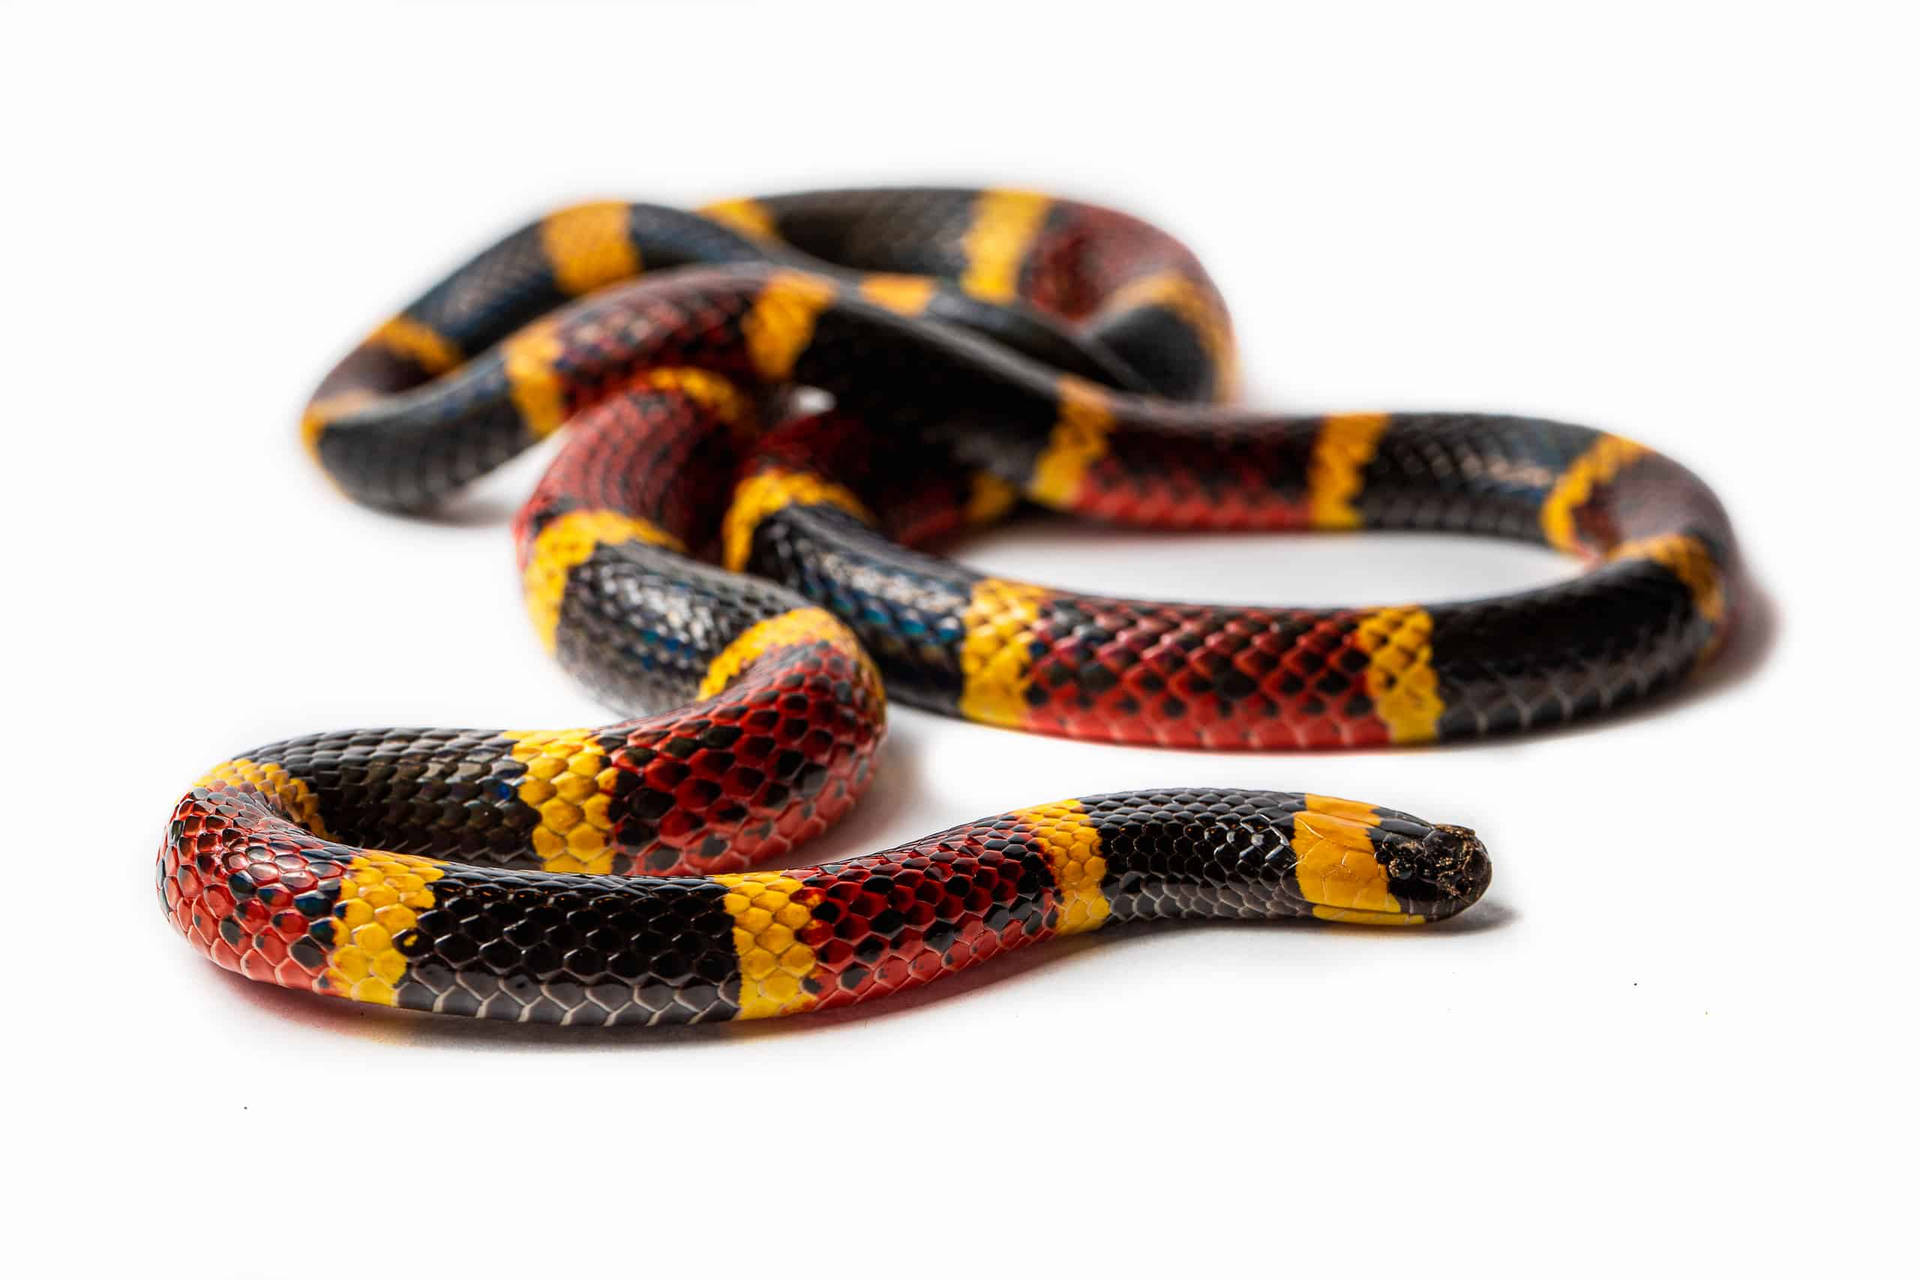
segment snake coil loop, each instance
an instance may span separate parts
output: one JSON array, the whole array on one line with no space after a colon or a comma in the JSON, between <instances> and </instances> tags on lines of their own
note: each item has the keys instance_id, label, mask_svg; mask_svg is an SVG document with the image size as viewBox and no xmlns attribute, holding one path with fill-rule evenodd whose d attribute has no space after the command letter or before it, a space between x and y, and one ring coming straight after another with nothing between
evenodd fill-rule
<instances>
[{"instance_id":1,"label":"snake coil loop","mask_svg":"<svg viewBox=\"0 0 1920 1280\"><path fill-rule=\"evenodd\" d=\"M1406 744L1518 731L1607 711L1675 683L1722 646L1734 619L1732 531L1712 492L1681 466L1625 438L1546 420L1473 414L1264 415L1232 407L1234 344L1223 300L1192 254L1161 231L1119 213L1021 191L825 191L720 204L692 213L642 204L592 203L554 213L486 250L373 333L325 378L302 422L308 448L348 496L396 511L427 507L565 425L568 437L514 525L527 602L538 634L568 670L631 720L602 728L557 731L385 730L324 733L270 745L216 767L177 805L157 865L161 904L177 928L217 963L256 979L361 1001L490 1018L582 1024L748 1019L844 1005L916 985L1025 943L1132 919L1297 917L1400 925L1450 916L1479 898L1491 872L1472 833L1369 805L1309 794L1193 789L1080 798L1009 812L839 865L750 873L842 817L870 781L887 698L985 723L1110 742L1270 750ZM1329 609L1190 606L1088 596L976 573L929 549L1026 503L1155 529L1443 529L1541 541L1591 562L1574 581L1492 600Z\"/></svg>"}]
</instances>

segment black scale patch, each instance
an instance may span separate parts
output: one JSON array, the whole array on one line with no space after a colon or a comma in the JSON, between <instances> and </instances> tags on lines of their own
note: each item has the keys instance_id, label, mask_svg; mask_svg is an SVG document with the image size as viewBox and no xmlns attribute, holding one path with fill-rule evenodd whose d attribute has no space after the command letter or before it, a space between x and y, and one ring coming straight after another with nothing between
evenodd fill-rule
<instances>
[{"instance_id":1,"label":"black scale patch","mask_svg":"<svg viewBox=\"0 0 1920 1280\"><path fill-rule=\"evenodd\" d=\"M637 879L576 875L523 875L456 866L430 885L435 902L395 944L409 962L396 996L403 1007L496 1019L586 1025L661 1024L727 1020L739 1009L740 977L724 886L705 878Z\"/></svg>"}]
</instances>

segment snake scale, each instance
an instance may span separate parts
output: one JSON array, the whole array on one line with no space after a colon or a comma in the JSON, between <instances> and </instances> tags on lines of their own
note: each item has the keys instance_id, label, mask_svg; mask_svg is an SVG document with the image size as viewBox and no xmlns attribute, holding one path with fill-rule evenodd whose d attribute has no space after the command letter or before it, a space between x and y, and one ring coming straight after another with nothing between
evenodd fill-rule
<instances>
[{"instance_id":1,"label":"snake scale","mask_svg":"<svg viewBox=\"0 0 1920 1280\"><path fill-rule=\"evenodd\" d=\"M915 986L1032 942L1135 920L1289 918L1404 925L1456 914L1485 891L1491 864L1472 832L1371 805L1312 794L1194 788L1078 798L1016 810L836 865L752 872L840 819L870 782L888 698L982 723L1107 742L1263 750L1385 746L1513 732L1601 713L1670 686L1722 647L1734 620L1732 532L1713 493L1679 464L1622 437L1546 420L1465 413L1262 414L1232 407L1235 344L1221 295L1185 247L1143 221L1090 205L1012 190L836 190L724 202L693 212L621 201L571 206L507 236L380 326L326 377L303 418L306 446L348 497L390 511L423 510L564 425L568 435L513 527L528 608L541 641L624 722L560 731L393 729L320 733L262 747L211 769L175 807L156 866L162 909L196 949L248 978L361 1002L504 1020L603 1025L750 1019L844 1006ZM935 553L940 544L1028 502L1112 523L1168 529L1406 529L1477 533L1548 543L1588 562L1566 583L1495 599L1372 608L1221 607L1093 597L974 572Z\"/></svg>"}]
</instances>

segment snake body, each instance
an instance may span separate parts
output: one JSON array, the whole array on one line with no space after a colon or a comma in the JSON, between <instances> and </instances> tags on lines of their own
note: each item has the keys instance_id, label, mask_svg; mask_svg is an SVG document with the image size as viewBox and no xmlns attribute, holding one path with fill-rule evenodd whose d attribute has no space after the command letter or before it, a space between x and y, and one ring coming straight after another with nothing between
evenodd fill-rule
<instances>
[{"instance_id":1,"label":"snake body","mask_svg":"<svg viewBox=\"0 0 1920 1280\"><path fill-rule=\"evenodd\" d=\"M177 805L157 865L162 904L173 924L217 963L261 981L367 1002L486 1017L580 1024L722 1020L831 1008L914 986L1028 942L1134 919L1299 917L1411 924L1464 910L1489 882L1487 854L1469 831L1316 794L1196 789L1077 798L983 819L888 851L820 868L752 872L842 817L869 782L887 697L990 724L1125 743L1264 749L1408 744L1514 731L1603 712L1671 685L1722 646L1733 621L1733 535L1713 493L1677 463L1627 439L1564 423L1476 414L1262 415L1229 407L1234 350L1225 305L1195 258L1165 233L1114 211L1015 191L829 191L722 203L696 213L624 202L575 206L488 248L371 335L324 380L302 423L317 461L354 500L403 512L431 506L564 424L568 436L514 526L528 606L539 635L567 669L629 720L602 728L557 731L383 730L318 734L253 750L212 769ZM1441 529L1532 539L1587 558L1589 571L1563 585L1474 602L1328 609L1185 606L1086 596L968 571L930 548L1025 501L1108 521L1173 529Z\"/></svg>"}]
</instances>

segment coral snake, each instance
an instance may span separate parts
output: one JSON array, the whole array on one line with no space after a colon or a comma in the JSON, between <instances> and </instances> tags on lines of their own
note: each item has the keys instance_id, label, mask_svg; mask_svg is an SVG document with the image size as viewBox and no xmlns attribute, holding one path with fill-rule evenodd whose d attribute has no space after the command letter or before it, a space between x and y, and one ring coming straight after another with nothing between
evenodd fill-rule
<instances>
[{"instance_id":1,"label":"coral snake","mask_svg":"<svg viewBox=\"0 0 1920 1280\"><path fill-rule=\"evenodd\" d=\"M565 425L568 435L514 526L527 603L541 641L625 722L560 731L394 729L321 733L262 747L210 770L176 806L157 863L163 910L197 949L248 978L362 1002L505 1020L591 1024L710 1022L834 1008L915 986L1026 943L1128 921L1222 917L1414 924L1462 911L1487 887L1490 863L1473 833L1374 806L1311 794L1195 788L1078 798L1021 809L831 866L751 872L840 819L870 782L886 698L989 724L1110 742L1270 750L1418 743L1521 730L1607 711L1678 681L1721 646L1732 622L1733 537L1714 495L1683 467L1625 438L1551 421L1460 412L1275 416L1230 407L1234 343L1220 294L1186 248L1141 220L1017 190L866 190L729 201L697 211L602 202L560 210L487 249L378 328L326 377L303 419L306 446L354 500L399 511L425 508ZM1500 599L1373 608L1220 607L1099 598L976 573L927 549L1025 502L1127 525L1188 529L1412 529L1472 532L1543 542L1587 559L1580 577Z\"/></svg>"}]
</instances>

